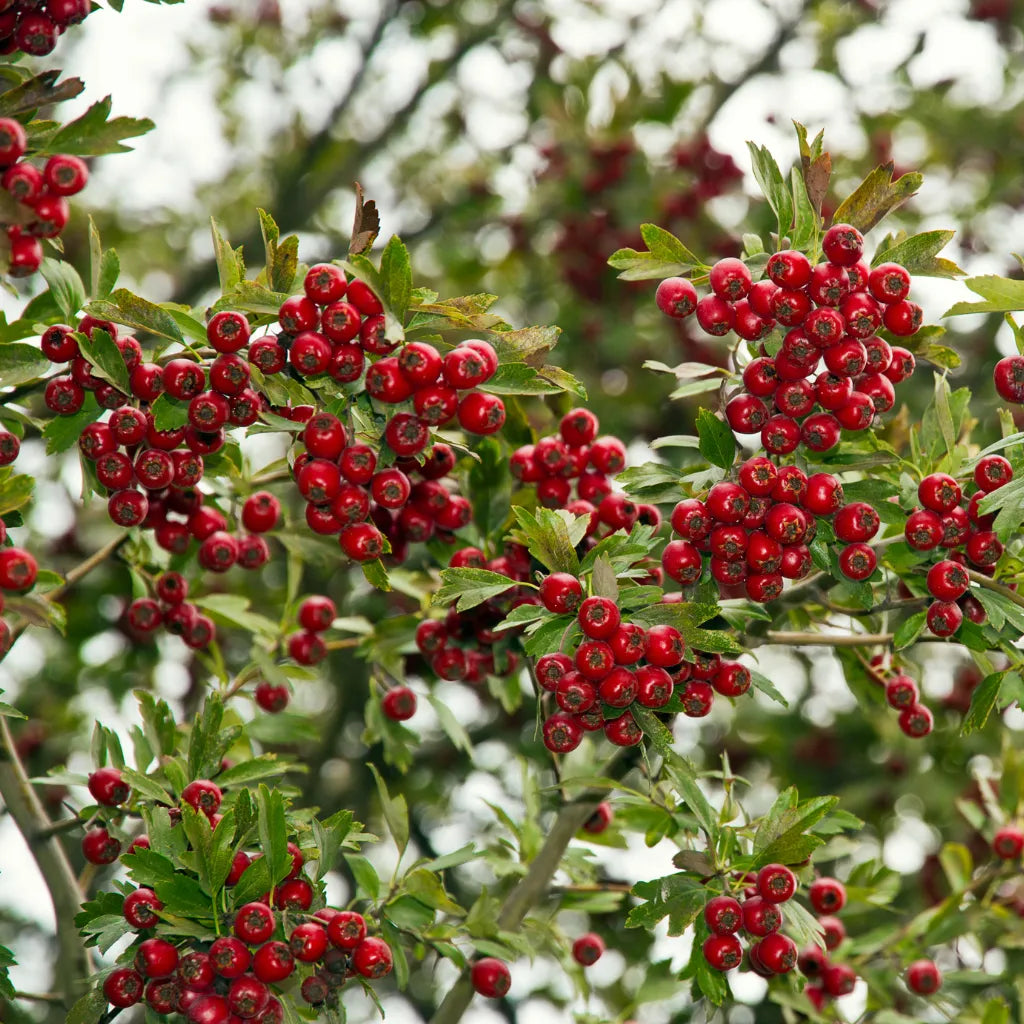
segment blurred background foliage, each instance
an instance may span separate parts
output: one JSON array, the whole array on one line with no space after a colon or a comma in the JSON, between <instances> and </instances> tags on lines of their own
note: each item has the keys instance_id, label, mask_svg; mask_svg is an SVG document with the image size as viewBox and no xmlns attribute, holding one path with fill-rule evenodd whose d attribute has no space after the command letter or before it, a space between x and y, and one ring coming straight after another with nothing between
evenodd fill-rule
<instances>
[{"instance_id":1,"label":"blurred background foliage","mask_svg":"<svg viewBox=\"0 0 1024 1024\"><path fill-rule=\"evenodd\" d=\"M137 84L114 94L118 111L155 118L159 128L130 155L104 159L84 197L106 246L117 248L129 285L152 299L204 304L217 294L208 219L212 214L257 266L262 249L254 207L269 209L285 233L298 232L306 262L344 255L350 234L356 180L382 210L382 242L394 231L410 245L418 282L449 296L484 291L500 296L499 310L514 324L556 323L564 329L555 357L585 382L604 430L638 443L689 430L696 404L667 402L672 379L641 370L643 359L721 361L725 351L656 312L653 282L620 283L604 261L620 246L637 245L642 221L668 227L703 257L738 254L742 232L770 233L770 211L753 202L743 139L768 144L784 163L797 155L789 118L825 130L834 165L833 205L877 162L925 173L925 188L895 218L906 229L957 227L950 257L972 272L1017 273L1024 204L1024 3L1018 0L364 0L192 0L178 9L127 4L124 16L101 10L61 43L62 64L97 88L117 78L101 65L121 60ZM802 791L839 793L843 808L866 819L861 849L885 854L909 877L900 905L913 910L943 896L933 821L943 824L943 840L980 841L955 801L982 799L971 773L994 771L992 730L964 741L956 729L976 672L944 649L915 671L937 712L937 730L925 744L903 738L855 658L765 653L760 666L794 702L789 712L753 699L678 728L681 746L713 770L727 752L733 770L751 781L751 814L768 806L776 778L790 778ZM32 630L0 668L0 684L32 720L20 724L20 744L34 775L67 761L82 769L91 722L131 714L131 689L154 686L186 715L197 708L203 670L174 639L150 648L135 645L118 623L132 586L126 572L113 563L85 578L69 594L70 643ZM529 709L507 713L492 699L452 683L438 689L477 744L472 758L452 745L426 712L413 767L400 785L412 807L415 844L426 853L494 832L488 799L515 814L525 797L522 771L507 749L539 750ZM296 751L312 770L299 781L309 802L375 820L366 760L379 760L380 746L362 739L369 682L362 662L340 650L319 683L301 687L289 716L267 728L267 745ZM692 1010L675 1004L672 978L654 962L682 956L681 940L621 928L619 916L593 919L629 965L600 985L609 1014L624 1013L648 996L660 1002L643 1020L690 1020ZM50 545L49 567L64 571L110 536L102 507L74 512L63 494L76 475L28 444L24 466L43 480L29 523L36 551ZM954 378L992 408L991 368L1006 341L999 318L963 317L952 340L966 358ZM330 594L372 621L419 607L417 597L375 594L325 562L307 566L307 591ZM285 579L272 565L258 580L223 577L222 588L247 587L255 605L281 603ZM67 258L83 271L88 261L87 220L78 206L65 238ZM34 942L24 906L11 903L0 916L0 941ZM531 975L539 1000L562 1007L569 994L563 977L538 967ZM956 286L943 281L920 290L930 323L959 296ZM905 389L909 417L919 415L932 389L925 367ZM623 849L594 870L635 881L638 860ZM434 995L423 986L386 1003L425 1017ZM864 931L892 918L865 905L847 927ZM540 1020L521 1004L503 1003L487 1019ZM640 828L629 848L643 847L644 813L625 809L620 822ZM642 862L645 877L671 871L668 852ZM763 1005L755 1019L771 1024L782 1011ZM546 430L552 415L537 405L535 425ZM159 39L130 35L143 23Z\"/></svg>"}]
</instances>

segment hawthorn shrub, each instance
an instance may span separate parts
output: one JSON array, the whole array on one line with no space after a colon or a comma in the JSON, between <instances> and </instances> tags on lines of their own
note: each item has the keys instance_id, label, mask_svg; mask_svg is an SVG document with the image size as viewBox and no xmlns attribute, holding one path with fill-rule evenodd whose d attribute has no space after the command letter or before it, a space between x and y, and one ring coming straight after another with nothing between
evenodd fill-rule
<instances>
[{"instance_id":1,"label":"hawthorn shrub","mask_svg":"<svg viewBox=\"0 0 1024 1024\"><path fill-rule=\"evenodd\" d=\"M262 209L263 265L255 275L213 222L219 293L201 309L150 300L120 286L120 259L91 228L88 274L55 257L35 261L48 287L0 330L3 646L6 657L28 629L84 639L101 625L75 622L74 588L108 570L122 637L140 659L109 691L135 696L129 728L95 722L88 772L60 765L30 777L41 739L14 704L0 704L0 794L48 886L57 919L53 992L17 992L12 951L0 949L0 995L19 1021L51 1008L77 1024L106 1024L124 1011L205 1024L359 1018L398 999L435 1024L459 1021L475 996L496 1001L508 1018L534 994L582 1022L706 1018L739 995L768 1020L1008 1021L1019 1009L1021 761L999 716L1021 700L1024 599L1018 593L1024 450L1010 411L980 412L950 379L960 360L914 301L915 278L962 276L942 252L953 232L873 232L922 181L880 165L824 219L830 157L798 124L799 161L785 176L766 149L751 145L752 169L777 222L771 235L744 234L741 251L708 264L665 228L650 224L608 260L626 282L651 281L649 301L671 319L696 322L718 359L646 368L677 379L673 400L707 396L692 429L651 443L668 461L602 429L577 378L548 360L558 328L507 324L487 293L447 298L416 284L407 247L395 236L376 251L377 211L360 194L349 252L308 265ZM8 276L22 276L21 239L55 236L53 212L87 180L82 157L115 151L149 124L110 116L109 101L64 126L34 116L82 87L12 64L0 105L9 146L3 184L13 209ZM757 659L772 647L831 650L857 705L849 734L877 760L870 795L822 749L787 743L804 709ZM927 820L937 839L932 871L906 883L879 850L878 782L906 775L910 794L944 761L965 772L956 810ZM23 445L81 473L80 516L99 508L104 540L62 573L63 554L36 544L24 515L40 493L18 463ZM357 658L368 680L362 733L348 779L326 807L305 799L308 746L333 720L310 710L303 693L344 701ZM424 775L456 779L444 809L454 818L476 750L498 742L495 781L522 769L509 801L488 803L488 824L461 847L436 849L439 825L416 806ZM993 384L1003 402L1024 403L1024 340L1012 314L1024 307L1021 282L989 276L965 282L981 301L955 303L945 316L1003 312L1020 351L998 363ZM964 654L956 687L937 709L921 690L921 665L938 643ZM925 371L934 373L933 401L918 423L900 412L899 385ZM191 716L154 679L173 657L189 665ZM568 984L517 984L521 957L561 964ZM729 726L746 706L769 721L768 735ZM645 844L672 861L653 879L635 856ZM614 878L606 852L627 848L634 877ZM459 719L476 702L486 728ZM372 811L374 833L356 819L356 806Z\"/></svg>"}]
</instances>

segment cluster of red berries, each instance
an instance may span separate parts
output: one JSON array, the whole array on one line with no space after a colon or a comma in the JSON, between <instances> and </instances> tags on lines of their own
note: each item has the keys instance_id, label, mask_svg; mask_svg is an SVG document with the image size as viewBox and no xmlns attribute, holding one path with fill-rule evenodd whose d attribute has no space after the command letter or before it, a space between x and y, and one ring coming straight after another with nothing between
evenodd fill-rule
<instances>
[{"instance_id":1,"label":"cluster of red berries","mask_svg":"<svg viewBox=\"0 0 1024 1024\"><path fill-rule=\"evenodd\" d=\"M82 22L92 9L91 0L0 0L0 54L7 55L20 51L33 56L45 56L52 52L60 35L70 26Z\"/></svg>"},{"instance_id":2,"label":"cluster of red berries","mask_svg":"<svg viewBox=\"0 0 1024 1024\"><path fill-rule=\"evenodd\" d=\"M4 609L4 596L6 592L22 593L30 589L35 583L38 572L38 566L34 557L23 549L13 546L0 548L0 614ZM0 617L0 656L7 653L11 640L10 627L6 621ZM6 525L0 520L0 546L7 540Z\"/></svg>"},{"instance_id":3,"label":"cluster of red berries","mask_svg":"<svg viewBox=\"0 0 1024 1024\"><path fill-rule=\"evenodd\" d=\"M120 351L130 376L131 393L138 406L114 386L92 373L92 364L81 354L75 330L62 324L46 329L40 341L43 353L54 363L70 363L70 375L51 378L45 388L45 401L50 410L61 415L73 415L82 407L86 391L93 391L100 406L111 411L107 419L88 423L79 436L79 450L94 469L96 481L108 491L108 514L114 523L125 528L140 526L152 530L158 545L173 554L185 554L193 538L199 542L197 558L203 568L220 574L235 565L257 570L269 560L268 543L255 533L237 538L227 532L227 519L218 509L204 503L206 496L197 487L205 472L204 457L218 452L224 445L226 420L214 422L191 416L189 426L158 430L149 407L165 389L172 395L186 394L204 374L201 366L187 359L173 359L164 366L143 362L139 342L132 336L119 336L116 324L85 316L77 324L77 332L91 339L95 330L107 331ZM260 396L246 387L235 395L230 410L230 425L248 425L256 421L263 404Z\"/></svg>"},{"instance_id":4,"label":"cluster of red berries","mask_svg":"<svg viewBox=\"0 0 1024 1024\"><path fill-rule=\"evenodd\" d=\"M824 944L824 950L818 945L810 945L801 951L798 960L798 969L812 982L805 987L804 992L816 1010L820 1011L829 1000L851 994L857 982L857 974L849 965L832 962L829 954L835 951L846 938L846 928L837 916L846 904L847 896L844 884L833 878L823 877L815 880L809 888L808 895L813 908L818 916L818 924Z\"/></svg>"},{"instance_id":5,"label":"cluster of red berries","mask_svg":"<svg viewBox=\"0 0 1024 1024\"><path fill-rule=\"evenodd\" d=\"M1010 462L1000 455L988 455L979 460L973 475L978 490L967 499L961 485L948 474L932 473L919 483L918 497L921 507L914 510L907 519L904 532L906 543L915 550L930 551L941 548L950 553L948 557L930 567L927 577L927 590L934 599L927 612L927 624L932 633L941 637L950 636L958 630L965 614L976 624L986 620L985 609L969 592L968 564L984 575L992 575L1005 547L992 529L995 515L982 515L978 507L986 495L1002 487L1014 477Z\"/></svg>"},{"instance_id":6,"label":"cluster of red berries","mask_svg":"<svg viewBox=\"0 0 1024 1024\"><path fill-rule=\"evenodd\" d=\"M804 254L792 249L774 253L767 262L764 279L755 283L749 268L738 258L721 259L709 271L711 293L700 299L691 280L671 277L658 285L656 305L669 316L683 318L693 313L704 332L717 338L733 331L750 343L759 343L778 326L788 328L777 354L769 355L762 343L759 354L743 370L743 391L728 400L725 417L737 435L760 434L761 444L770 454L790 454L801 444L815 452L828 451L839 442L842 429L865 430L877 414L889 411L895 403L894 386L912 374L916 361L907 349L892 346L875 333L883 327L896 336L912 336L921 326L922 309L907 299L911 282L909 273L898 264L886 263L871 270L863 261L863 237L851 225L837 224L826 232L822 244L826 261L813 266Z\"/></svg>"},{"instance_id":7,"label":"cluster of red berries","mask_svg":"<svg viewBox=\"0 0 1024 1024\"><path fill-rule=\"evenodd\" d=\"M382 556L388 551L397 562L404 559L409 543L425 542L434 537L453 544L455 532L470 523L471 506L467 498L453 493L443 481L456 465L452 447L439 442L432 445L421 465L414 456L403 456L392 466L378 469L378 455L369 444L348 444L347 430L338 418L327 411L311 415L300 437L306 449L294 462L292 472L299 491L306 502L305 519L311 530L322 535L338 535L342 551L353 561L366 562ZM400 413L391 422L410 414Z\"/></svg>"},{"instance_id":8,"label":"cluster of red berries","mask_svg":"<svg viewBox=\"0 0 1024 1024\"><path fill-rule=\"evenodd\" d=\"M326 373L343 385L362 380L366 394L385 407L412 401L414 412L390 415L383 429L384 439L397 456L415 456L427 448L430 429L457 420L462 429L475 434L492 434L502 427L505 417L505 406L499 397L476 390L493 377L499 363L493 348L485 341L469 339L443 355L431 344L423 342L403 343L398 356L391 356L400 343L387 338L383 305L370 288L359 280L348 281L344 272L334 264L319 264L311 268L304 279L304 295L290 297L279 309L278 321L282 334L264 336L249 347L249 360L265 374L280 373L289 364L300 376L311 377ZM368 357L381 357L369 364Z\"/></svg>"},{"instance_id":9,"label":"cluster of red berries","mask_svg":"<svg viewBox=\"0 0 1024 1024\"><path fill-rule=\"evenodd\" d=\"M183 1013L194 1024L226 1024L235 1017L270 1024L280 1024L285 1014L273 988L299 971L305 975L299 989L304 1002L313 1005L337 1005L338 991L356 973L370 979L380 978L392 970L392 953L386 942L367 935L366 920L358 913L325 907L312 912L317 891L303 874L304 856L296 843L288 842L291 864L289 875L259 901L243 904L226 922L233 933L206 942L177 945L158 937L143 938L134 949L133 966L114 969L104 981L103 992L113 1007L128 1007L143 1000L158 1014ZM158 925L164 905L152 888L140 887L125 895L121 913L133 928L144 933ZM129 799L132 791L117 769L107 767L90 774L89 791L101 806L118 807ZM223 793L213 780L199 779L188 784L181 793L182 802L205 814L216 828ZM82 849L92 863L108 864L120 857L121 843L102 828L87 833ZM250 865L262 855L237 851L224 884L228 887L236 886ZM127 852L149 847L147 837L137 838ZM171 808L172 823L180 821L180 808Z\"/></svg>"},{"instance_id":10,"label":"cluster of red berries","mask_svg":"<svg viewBox=\"0 0 1024 1024\"><path fill-rule=\"evenodd\" d=\"M43 257L41 238L57 238L69 220L68 197L82 191L88 180L88 167L79 157L72 155L54 155L49 157L41 169L25 159L28 142L24 127L13 118L0 118L0 184L23 208L24 213L18 222L4 226L10 247L7 272L11 277L27 277L39 270ZM18 16L9 10L0 14L0 32L4 31L4 19ZM42 15L32 15L32 19L48 20Z\"/></svg>"},{"instance_id":11,"label":"cluster of red berries","mask_svg":"<svg viewBox=\"0 0 1024 1024\"><path fill-rule=\"evenodd\" d=\"M565 509L574 514L592 516L588 532L592 536L602 525L610 532L621 529L629 530L641 516L654 517L654 525L660 524L660 516L652 506L637 506L622 494L613 493L612 479L626 467L626 448L620 439L610 436L598 438L599 420L589 409L577 408L565 414L560 421L558 434L543 437L534 444L521 446L512 453L509 464L512 473L521 483L535 485L538 504L548 508Z\"/></svg>"},{"instance_id":12,"label":"cluster of red berries","mask_svg":"<svg viewBox=\"0 0 1024 1024\"><path fill-rule=\"evenodd\" d=\"M902 671L895 671L889 674L887 670L887 658L883 655L879 655L871 660L871 677L875 682L884 687L886 703L899 712L898 724L904 734L913 738L920 738L929 734L932 730L934 722L930 709L922 703L918 686L914 679Z\"/></svg>"},{"instance_id":13,"label":"cluster of red berries","mask_svg":"<svg viewBox=\"0 0 1024 1024\"><path fill-rule=\"evenodd\" d=\"M425 619L418 624L415 636L416 647L433 673L441 679L477 685L488 675L509 677L520 668L517 640L518 630L497 631L497 627L517 604L536 603L538 599L534 591L522 586L464 611L458 611L452 605L443 619ZM449 568L483 568L524 582L529 578L531 559L525 546L509 543L504 554L489 560L480 548L466 547L454 552L449 562Z\"/></svg>"},{"instance_id":14,"label":"cluster of red berries","mask_svg":"<svg viewBox=\"0 0 1024 1024\"><path fill-rule=\"evenodd\" d=\"M606 737L617 745L630 746L640 742L643 733L628 709L634 704L655 710L665 707L675 694L676 681L669 669L688 678L690 665L684 665L685 643L679 631L671 625L656 625L647 630L637 623L624 621L615 600L600 596L585 597L581 580L567 573L551 573L540 582L539 595L544 608L556 614L574 614L584 636L573 654L553 653L542 656L536 663L536 679L545 692L553 694L558 710L548 716L542 727L544 743L554 753L568 753L581 743L584 732L603 730ZM742 665L722 667L720 684L736 696L750 687L750 674Z\"/></svg>"},{"instance_id":15,"label":"cluster of red berries","mask_svg":"<svg viewBox=\"0 0 1024 1024\"><path fill-rule=\"evenodd\" d=\"M797 965L798 953L795 943L781 932L784 919L781 906L796 894L797 878L789 868L781 864L770 864L761 868L757 874L744 876L743 902L730 895L714 896L704 907L704 921L710 933L703 943L703 954L709 966L721 972L740 966L743 959L744 949L739 936L741 929L752 941L747 951L750 966L757 974L766 977L790 972Z\"/></svg>"},{"instance_id":16,"label":"cluster of red berries","mask_svg":"<svg viewBox=\"0 0 1024 1024\"><path fill-rule=\"evenodd\" d=\"M881 527L878 513L865 502L844 503L841 481L828 472L808 476L795 465L777 467L768 457L755 455L738 468L737 481L722 481L713 485L704 499L691 498L678 502L670 518L672 528L682 539L669 541L661 558L665 574L685 587L697 583L704 573L704 554L709 556L708 569L724 594L732 596L737 588L754 602L768 602L780 596L786 579L799 580L813 569L809 545L817 530L816 516L831 520L836 539L844 545L837 556L841 572L851 580L866 580L876 568L877 556L868 543Z\"/></svg>"},{"instance_id":17,"label":"cluster of red berries","mask_svg":"<svg viewBox=\"0 0 1024 1024\"><path fill-rule=\"evenodd\" d=\"M186 600L189 589L188 583L179 572L164 572L156 581L154 587L155 597L144 597L133 600L126 610L125 620L133 636L139 639L151 639L161 626L168 632L181 638L188 647L195 649L206 649L216 637L216 628L211 618L202 613L196 605Z\"/></svg>"}]
</instances>

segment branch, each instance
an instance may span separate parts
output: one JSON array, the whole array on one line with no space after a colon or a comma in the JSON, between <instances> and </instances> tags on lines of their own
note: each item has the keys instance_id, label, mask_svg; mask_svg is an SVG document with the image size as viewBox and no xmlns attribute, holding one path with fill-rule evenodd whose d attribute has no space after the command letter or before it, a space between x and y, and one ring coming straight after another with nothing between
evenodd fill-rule
<instances>
[{"instance_id":1,"label":"branch","mask_svg":"<svg viewBox=\"0 0 1024 1024\"><path fill-rule=\"evenodd\" d=\"M551 827L546 840L527 872L507 896L498 917L499 930L510 931L519 927L532 907L541 901L550 889L551 883L569 844L592 814L606 794L604 790L589 790L573 801L562 807ZM431 1019L430 1024L457 1024L472 1000L473 990L469 975L465 971L446 996ZM623 774L632 766L632 759L624 757L625 749L611 759L604 773L613 776L617 770Z\"/></svg>"},{"instance_id":2,"label":"branch","mask_svg":"<svg viewBox=\"0 0 1024 1024\"><path fill-rule=\"evenodd\" d=\"M0 794L10 814L27 842L49 892L54 909L58 954L55 965L57 987L65 1004L69 1007L76 997L78 985L93 973L93 963L74 922L83 898L70 864L57 836L45 837L45 833L53 827L31 784L17 751L5 717L0 716Z\"/></svg>"},{"instance_id":3,"label":"branch","mask_svg":"<svg viewBox=\"0 0 1024 1024\"><path fill-rule=\"evenodd\" d=\"M53 601L57 600L89 573L105 561L121 547L128 539L128 532L123 532L94 553L68 572L63 583L45 595L46 601Z\"/></svg>"}]
</instances>

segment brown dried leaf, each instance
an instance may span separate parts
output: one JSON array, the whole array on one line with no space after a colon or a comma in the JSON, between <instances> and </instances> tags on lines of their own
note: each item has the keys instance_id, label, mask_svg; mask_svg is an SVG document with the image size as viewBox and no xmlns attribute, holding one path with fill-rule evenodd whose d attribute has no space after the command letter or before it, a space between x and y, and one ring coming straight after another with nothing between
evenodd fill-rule
<instances>
[{"instance_id":1,"label":"brown dried leaf","mask_svg":"<svg viewBox=\"0 0 1024 1024\"><path fill-rule=\"evenodd\" d=\"M366 201L360 184L357 181L354 185L356 193L356 205L352 236L348 252L352 255L364 253L371 248L380 230L380 220L379 213L373 200Z\"/></svg>"}]
</instances>

